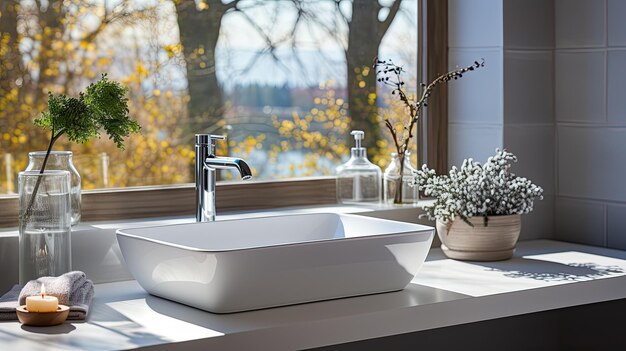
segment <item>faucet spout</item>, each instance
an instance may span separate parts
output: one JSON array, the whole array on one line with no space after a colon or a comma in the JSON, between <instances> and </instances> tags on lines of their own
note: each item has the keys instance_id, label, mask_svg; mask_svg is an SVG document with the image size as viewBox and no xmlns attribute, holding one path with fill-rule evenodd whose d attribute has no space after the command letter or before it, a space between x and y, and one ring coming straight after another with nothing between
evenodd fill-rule
<instances>
[{"instance_id":1,"label":"faucet spout","mask_svg":"<svg viewBox=\"0 0 626 351\"><path fill-rule=\"evenodd\" d=\"M215 157L210 157L205 160L205 164L207 168L222 169L235 169L239 172L242 179L247 180L251 178L252 174L250 168L246 162L242 159L238 158L226 157L221 157L213 156Z\"/></svg>"}]
</instances>

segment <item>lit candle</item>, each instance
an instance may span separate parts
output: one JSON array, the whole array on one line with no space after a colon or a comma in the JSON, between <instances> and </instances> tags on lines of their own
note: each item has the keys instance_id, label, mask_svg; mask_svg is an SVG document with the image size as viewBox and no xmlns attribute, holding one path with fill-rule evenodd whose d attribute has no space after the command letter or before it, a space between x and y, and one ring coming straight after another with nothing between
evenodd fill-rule
<instances>
[{"instance_id":1,"label":"lit candle","mask_svg":"<svg viewBox=\"0 0 626 351\"><path fill-rule=\"evenodd\" d=\"M56 312L58 308L58 299L53 296L45 296L45 287L42 283L41 290L41 295L26 297L26 309L30 312Z\"/></svg>"}]
</instances>

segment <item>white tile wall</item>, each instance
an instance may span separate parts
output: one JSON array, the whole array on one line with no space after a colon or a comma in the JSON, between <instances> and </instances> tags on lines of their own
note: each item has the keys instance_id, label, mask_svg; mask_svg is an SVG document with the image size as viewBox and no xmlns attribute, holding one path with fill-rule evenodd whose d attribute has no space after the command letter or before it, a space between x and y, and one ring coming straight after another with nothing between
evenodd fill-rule
<instances>
[{"instance_id":1,"label":"white tile wall","mask_svg":"<svg viewBox=\"0 0 626 351\"><path fill-rule=\"evenodd\" d=\"M537 50L535 49L552 50L554 47L554 1L546 0L508 0L503 3L504 11L504 48L527 49Z\"/></svg>"},{"instance_id":2,"label":"white tile wall","mask_svg":"<svg viewBox=\"0 0 626 351\"><path fill-rule=\"evenodd\" d=\"M502 46L502 0L449 0L448 5L448 43L449 47L493 47Z\"/></svg>"},{"instance_id":3,"label":"white tile wall","mask_svg":"<svg viewBox=\"0 0 626 351\"><path fill-rule=\"evenodd\" d=\"M626 124L626 49L612 49L607 52L608 56L607 67L608 72L607 77L607 119L612 124ZM625 8L624 14L626 14L626 10ZM626 19L624 21L626 24Z\"/></svg>"},{"instance_id":4,"label":"white tile wall","mask_svg":"<svg viewBox=\"0 0 626 351\"><path fill-rule=\"evenodd\" d=\"M450 163L458 165L464 158L473 157L482 163L498 147L504 145L519 156L520 161L513 171L532 179L546 190L546 200L536 203L534 213L524 217L523 239L549 237L588 244L626 249L626 82L626 0L528 0L476 1L450 0L450 64L455 65L473 61L481 52L487 60L487 69L477 74L477 80L463 79L450 85L449 113Z\"/></svg>"},{"instance_id":5,"label":"white tile wall","mask_svg":"<svg viewBox=\"0 0 626 351\"><path fill-rule=\"evenodd\" d=\"M504 57L504 123L554 123L554 58L553 51L517 51L505 50Z\"/></svg>"},{"instance_id":6,"label":"white tile wall","mask_svg":"<svg viewBox=\"0 0 626 351\"><path fill-rule=\"evenodd\" d=\"M626 41L626 1L620 0L557 0L555 10L556 32L555 76L557 131L557 190L560 197L556 203L556 233L561 239L622 249L626 249L626 161L624 154L626 147Z\"/></svg>"},{"instance_id":7,"label":"white tile wall","mask_svg":"<svg viewBox=\"0 0 626 351\"><path fill-rule=\"evenodd\" d=\"M530 213L522 216L522 229L520 237L520 240L547 239L552 239L554 236L554 202L555 197L552 195L546 195L543 200L535 200L533 211Z\"/></svg>"},{"instance_id":8,"label":"white tile wall","mask_svg":"<svg viewBox=\"0 0 626 351\"><path fill-rule=\"evenodd\" d=\"M626 250L626 205L609 204L607 207L607 246L616 249Z\"/></svg>"},{"instance_id":9,"label":"white tile wall","mask_svg":"<svg viewBox=\"0 0 626 351\"><path fill-rule=\"evenodd\" d=\"M555 162L555 130L553 125L532 125L528 126L524 125L505 125L504 130L504 146L518 157L518 161L512 169L515 174L531 179L536 184L542 186L546 195L554 195L556 191L555 186L554 166Z\"/></svg>"},{"instance_id":10,"label":"white tile wall","mask_svg":"<svg viewBox=\"0 0 626 351\"><path fill-rule=\"evenodd\" d=\"M560 195L591 199L626 202L626 158L625 154L626 146L626 128L604 127L587 127L558 126L558 187Z\"/></svg>"},{"instance_id":11,"label":"white tile wall","mask_svg":"<svg viewBox=\"0 0 626 351\"><path fill-rule=\"evenodd\" d=\"M485 59L485 67L468 73L458 80L454 80L448 83L448 90L449 94L448 105L449 120L453 123L502 123L503 105L502 88L503 74L501 49L485 49L449 49L449 63L450 69L471 64L477 60Z\"/></svg>"},{"instance_id":12,"label":"white tile wall","mask_svg":"<svg viewBox=\"0 0 626 351\"><path fill-rule=\"evenodd\" d=\"M472 158L482 163L498 149L505 146L520 156L520 163L516 165L515 171L534 180L546 189L546 199L536 203L534 212L523 217L522 239L551 238L554 232L554 195L555 190L554 163L554 32L554 0L449 0L449 63L451 68L469 63L479 58L485 58L486 68L449 84L449 164L459 166L465 158Z\"/></svg>"},{"instance_id":13,"label":"white tile wall","mask_svg":"<svg viewBox=\"0 0 626 351\"><path fill-rule=\"evenodd\" d=\"M606 205L601 203L584 201L573 199L557 197L556 202L556 228L555 239L580 243L589 245L602 246L606 246L605 233L605 217Z\"/></svg>"},{"instance_id":14,"label":"white tile wall","mask_svg":"<svg viewBox=\"0 0 626 351\"><path fill-rule=\"evenodd\" d=\"M608 11L607 9L608 17L608 46L626 46L626 1L622 0L608 0Z\"/></svg>"},{"instance_id":15,"label":"white tile wall","mask_svg":"<svg viewBox=\"0 0 626 351\"><path fill-rule=\"evenodd\" d=\"M556 48L578 48L601 47L605 46L606 30L606 0L555 0L555 40Z\"/></svg>"},{"instance_id":16,"label":"white tile wall","mask_svg":"<svg viewBox=\"0 0 626 351\"><path fill-rule=\"evenodd\" d=\"M456 165L457 167L461 165L464 159L468 158L472 158L477 161L483 163L491 156L495 153L496 148L503 148L502 137L502 125L455 124L450 124L448 131L449 136L448 153L448 160L449 166Z\"/></svg>"},{"instance_id":17,"label":"white tile wall","mask_svg":"<svg viewBox=\"0 0 626 351\"><path fill-rule=\"evenodd\" d=\"M562 122L601 123L606 121L606 81L605 77L606 51L601 49L596 51L556 51L555 56L555 108L557 121Z\"/></svg>"}]
</instances>

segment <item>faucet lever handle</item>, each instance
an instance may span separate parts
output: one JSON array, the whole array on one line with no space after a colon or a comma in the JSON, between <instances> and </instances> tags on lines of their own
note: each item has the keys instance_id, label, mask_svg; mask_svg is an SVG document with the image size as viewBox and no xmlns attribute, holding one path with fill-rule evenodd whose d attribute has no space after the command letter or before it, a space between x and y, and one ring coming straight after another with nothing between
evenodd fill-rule
<instances>
[{"instance_id":1,"label":"faucet lever handle","mask_svg":"<svg viewBox=\"0 0 626 351\"><path fill-rule=\"evenodd\" d=\"M195 137L196 141L196 145L215 145L215 141L218 140L225 140L226 136L222 135L202 134L196 134Z\"/></svg>"},{"instance_id":2,"label":"faucet lever handle","mask_svg":"<svg viewBox=\"0 0 626 351\"><path fill-rule=\"evenodd\" d=\"M226 140L226 136L222 135L209 135L210 143L210 153L211 155L215 155L216 151L216 141L219 140Z\"/></svg>"},{"instance_id":3,"label":"faucet lever handle","mask_svg":"<svg viewBox=\"0 0 626 351\"><path fill-rule=\"evenodd\" d=\"M225 140L228 138L224 135L209 135L209 137L213 143L216 140Z\"/></svg>"},{"instance_id":4,"label":"faucet lever handle","mask_svg":"<svg viewBox=\"0 0 626 351\"><path fill-rule=\"evenodd\" d=\"M207 136L209 140L209 155L211 155L215 156L216 152L216 141L219 140L226 140L226 136L224 135L212 135L212 134Z\"/></svg>"}]
</instances>

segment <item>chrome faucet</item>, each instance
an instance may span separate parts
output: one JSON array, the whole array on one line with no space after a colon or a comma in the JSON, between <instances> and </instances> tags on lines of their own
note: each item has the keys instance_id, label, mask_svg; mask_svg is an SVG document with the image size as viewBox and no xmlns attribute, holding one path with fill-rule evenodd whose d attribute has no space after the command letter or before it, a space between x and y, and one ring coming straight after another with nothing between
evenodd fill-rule
<instances>
[{"instance_id":1,"label":"chrome faucet","mask_svg":"<svg viewBox=\"0 0 626 351\"><path fill-rule=\"evenodd\" d=\"M216 213L215 202L216 178L216 169L237 169L243 180L251 179L252 175L249 167L245 161L239 158L225 157L219 157L215 155L216 140L225 140L226 136L203 134L195 134L195 141L196 163L195 165L196 195L196 221L201 222L214 221Z\"/></svg>"}]
</instances>

